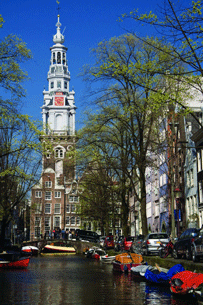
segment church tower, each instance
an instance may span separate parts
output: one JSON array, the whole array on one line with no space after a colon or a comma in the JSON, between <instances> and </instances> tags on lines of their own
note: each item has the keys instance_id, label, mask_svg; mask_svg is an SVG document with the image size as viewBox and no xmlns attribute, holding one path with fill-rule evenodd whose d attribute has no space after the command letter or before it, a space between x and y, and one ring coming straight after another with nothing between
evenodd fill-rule
<instances>
[{"instance_id":1,"label":"church tower","mask_svg":"<svg viewBox=\"0 0 203 305\"><path fill-rule=\"evenodd\" d=\"M74 154L76 138L75 133L75 120L76 108L74 100L75 91L69 89L70 77L70 73L68 69L67 58L67 49L64 45L64 36L61 32L60 16L58 14L56 26L56 33L53 37L54 45L50 48L51 52L51 57L48 75L48 90L43 91L43 100L42 113L44 134L40 139L45 145L46 149L45 153L42 157L42 177L39 184L32 188L31 205L31 221L30 225L31 241L43 236L47 237L55 232L55 236L59 237L60 233L71 230L73 233L75 229L80 227L80 219L76 214L76 209L79 202L75 169L75 154Z\"/></svg>"}]
</instances>

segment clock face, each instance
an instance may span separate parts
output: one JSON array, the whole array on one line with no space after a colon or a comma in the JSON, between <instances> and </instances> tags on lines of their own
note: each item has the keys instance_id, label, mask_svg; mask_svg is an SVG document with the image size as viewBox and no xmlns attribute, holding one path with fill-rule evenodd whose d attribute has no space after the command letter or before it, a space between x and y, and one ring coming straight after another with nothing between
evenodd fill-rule
<instances>
[{"instance_id":1,"label":"clock face","mask_svg":"<svg viewBox=\"0 0 203 305\"><path fill-rule=\"evenodd\" d=\"M55 106L64 106L64 96L55 96Z\"/></svg>"}]
</instances>

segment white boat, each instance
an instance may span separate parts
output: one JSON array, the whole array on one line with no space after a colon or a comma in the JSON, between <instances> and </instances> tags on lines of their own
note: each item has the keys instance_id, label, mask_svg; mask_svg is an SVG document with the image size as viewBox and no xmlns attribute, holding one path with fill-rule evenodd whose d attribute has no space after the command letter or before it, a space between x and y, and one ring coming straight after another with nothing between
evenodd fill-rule
<instances>
[{"instance_id":1,"label":"white boat","mask_svg":"<svg viewBox=\"0 0 203 305\"><path fill-rule=\"evenodd\" d=\"M74 247L59 246L51 245L45 245L41 253L42 254L61 254L59 253L64 254L72 254L76 253L76 251Z\"/></svg>"},{"instance_id":2,"label":"white boat","mask_svg":"<svg viewBox=\"0 0 203 305\"><path fill-rule=\"evenodd\" d=\"M21 248L21 252L25 253L23 254L34 255L38 255L39 249L37 247L30 245L26 246L24 246Z\"/></svg>"},{"instance_id":3,"label":"white boat","mask_svg":"<svg viewBox=\"0 0 203 305\"><path fill-rule=\"evenodd\" d=\"M101 257L101 261L105 263L111 263L115 260L115 256L108 256L106 257Z\"/></svg>"}]
</instances>

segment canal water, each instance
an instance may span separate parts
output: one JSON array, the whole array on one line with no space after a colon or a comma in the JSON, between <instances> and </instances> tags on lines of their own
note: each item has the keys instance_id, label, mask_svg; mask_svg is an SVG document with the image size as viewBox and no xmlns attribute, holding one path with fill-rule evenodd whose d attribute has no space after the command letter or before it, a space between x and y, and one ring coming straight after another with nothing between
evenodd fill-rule
<instances>
[{"instance_id":1,"label":"canal water","mask_svg":"<svg viewBox=\"0 0 203 305\"><path fill-rule=\"evenodd\" d=\"M173 298L168 287L161 287L149 285L145 282L133 279L131 275L122 274L113 272L111 264L107 264L89 259L84 256L70 255L72 256L44 257L32 257L27 270L0 270L0 305L5 305L16 304L23 305L32 304L45 305L49 304L53 305L76 304L89 305L100 304L111 305L115 304L122 305L134 304L139 305L143 304L164 305L193 305L197 303L190 299Z\"/></svg>"}]
</instances>

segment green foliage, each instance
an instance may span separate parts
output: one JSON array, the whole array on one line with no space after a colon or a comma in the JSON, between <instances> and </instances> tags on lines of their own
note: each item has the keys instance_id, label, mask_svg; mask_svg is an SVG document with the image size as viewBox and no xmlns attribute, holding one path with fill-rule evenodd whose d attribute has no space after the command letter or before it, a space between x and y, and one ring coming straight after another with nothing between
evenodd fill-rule
<instances>
[{"instance_id":1,"label":"green foliage","mask_svg":"<svg viewBox=\"0 0 203 305\"><path fill-rule=\"evenodd\" d=\"M21 69L20 64L21 63L31 58L31 50L27 49L26 45L20 38L15 35L10 35L0 42L0 86L14 94L18 97L24 96L25 92L21 84L24 79L25 81L28 77L27 73Z\"/></svg>"}]
</instances>

